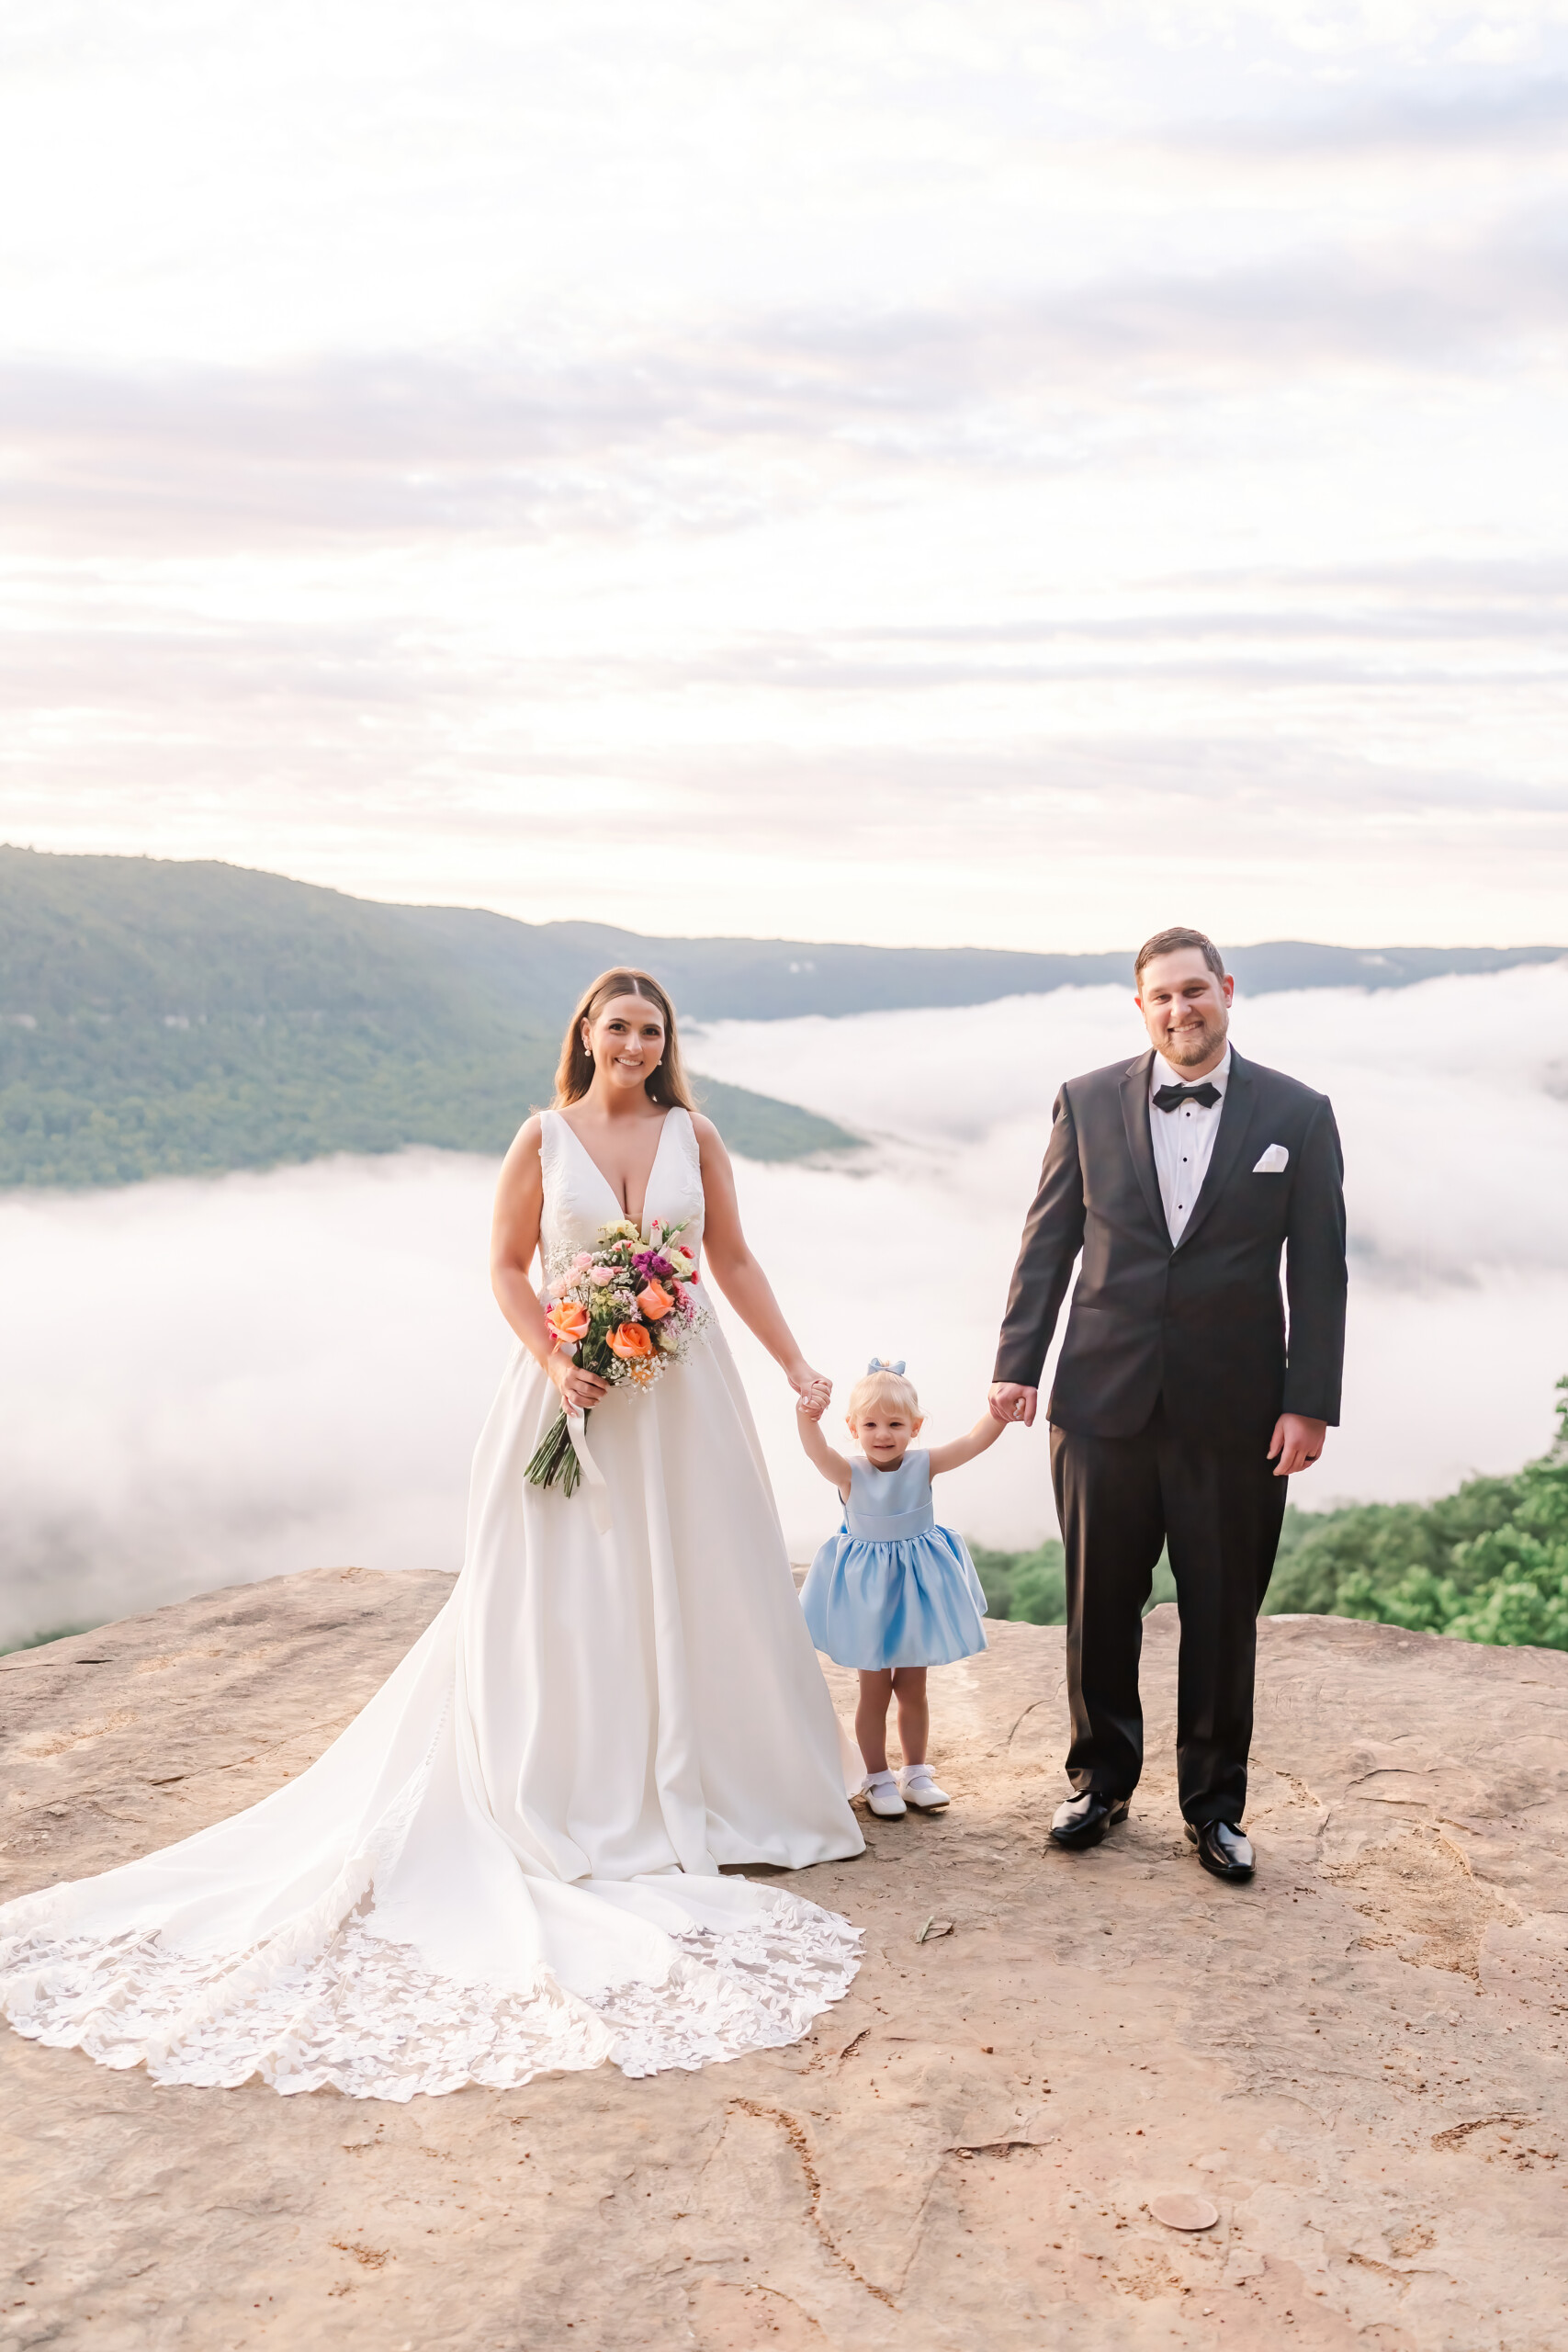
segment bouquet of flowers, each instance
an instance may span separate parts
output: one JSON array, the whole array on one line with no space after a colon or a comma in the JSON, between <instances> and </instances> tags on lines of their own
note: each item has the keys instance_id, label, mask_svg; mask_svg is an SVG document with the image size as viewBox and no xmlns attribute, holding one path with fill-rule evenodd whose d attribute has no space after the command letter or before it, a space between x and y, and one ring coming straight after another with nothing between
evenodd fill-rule
<instances>
[{"instance_id":1,"label":"bouquet of flowers","mask_svg":"<svg viewBox=\"0 0 1568 2352\"><path fill-rule=\"evenodd\" d=\"M696 1261L678 1241L686 1221L667 1226L654 1219L646 1243L632 1222L623 1219L601 1227L593 1251L580 1251L548 1285L547 1319L558 1349L612 1385L647 1390L671 1363L682 1361L707 1320L708 1309L699 1297ZM588 1411L578 1418L576 1444L564 1408L544 1436L525 1473L534 1485L574 1492L580 1480Z\"/></svg>"}]
</instances>

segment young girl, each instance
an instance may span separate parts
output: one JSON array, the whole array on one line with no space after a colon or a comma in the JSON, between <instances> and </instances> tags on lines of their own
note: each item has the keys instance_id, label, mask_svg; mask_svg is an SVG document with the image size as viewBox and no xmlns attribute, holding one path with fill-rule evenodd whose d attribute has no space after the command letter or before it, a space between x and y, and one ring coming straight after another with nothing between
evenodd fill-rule
<instances>
[{"instance_id":1,"label":"young girl","mask_svg":"<svg viewBox=\"0 0 1568 2352\"><path fill-rule=\"evenodd\" d=\"M949 1804L926 1759L929 1725L925 1671L987 1648L982 1619L987 1602L963 1538L934 1521L931 1478L970 1461L997 1441L1003 1426L987 1412L964 1438L932 1450L910 1450L923 1425L917 1395L901 1362L887 1366L874 1358L851 1392L846 1421L863 1453L852 1462L829 1448L818 1425L827 1401L814 1391L797 1405L797 1423L805 1450L846 1504L843 1528L818 1549L801 1591L802 1607L816 1646L837 1663L861 1670L855 1736L868 1773L866 1794L871 1811L883 1818L900 1818L910 1805L936 1811ZM887 1766L886 1736L888 1704L895 1695L904 1765L897 1780Z\"/></svg>"}]
</instances>

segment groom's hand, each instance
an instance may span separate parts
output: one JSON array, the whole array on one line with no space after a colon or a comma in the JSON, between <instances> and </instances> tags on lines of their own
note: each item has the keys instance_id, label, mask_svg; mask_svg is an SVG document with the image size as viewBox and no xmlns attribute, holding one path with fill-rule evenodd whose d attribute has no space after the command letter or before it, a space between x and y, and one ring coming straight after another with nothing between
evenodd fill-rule
<instances>
[{"instance_id":1,"label":"groom's hand","mask_svg":"<svg viewBox=\"0 0 1568 2352\"><path fill-rule=\"evenodd\" d=\"M1005 1382L992 1384L988 1395L989 1410L994 1419L1004 1424L1021 1422L1026 1427L1032 1427L1036 1415L1039 1393L1037 1387Z\"/></svg>"},{"instance_id":2,"label":"groom's hand","mask_svg":"<svg viewBox=\"0 0 1568 2352\"><path fill-rule=\"evenodd\" d=\"M1268 1458L1273 1460L1278 1456L1274 1476L1288 1476L1303 1471L1316 1462L1324 1447L1327 1426L1325 1421L1292 1414L1284 1414L1277 1421L1268 1451Z\"/></svg>"}]
</instances>

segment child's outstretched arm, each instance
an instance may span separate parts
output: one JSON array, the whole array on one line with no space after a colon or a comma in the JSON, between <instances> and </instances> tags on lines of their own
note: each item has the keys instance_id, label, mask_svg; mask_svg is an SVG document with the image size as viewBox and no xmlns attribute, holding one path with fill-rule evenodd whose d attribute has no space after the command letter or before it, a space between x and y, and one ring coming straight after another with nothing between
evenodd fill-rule
<instances>
[{"instance_id":1,"label":"child's outstretched arm","mask_svg":"<svg viewBox=\"0 0 1568 2352\"><path fill-rule=\"evenodd\" d=\"M965 1435L945 1445L931 1449L930 1454L930 1472L932 1476L963 1465L987 1449L1001 1435L1006 1425L996 1420L987 1411Z\"/></svg>"},{"instance_id":2,"label":"child's outstretched arm","mask_svg":"<svg viewBox=\"0 0 1568 2352\"><path fill-rule=\"evenodd\" d=\"M807 1456L822 1474L835 1485L841 1498L847 1498L852 1481L851 1464L829 1446L820 1430L820 1420L829 1398L814 1390L797 1402L796 1421L803 1447Z\"/></svg>"}]
</instances>

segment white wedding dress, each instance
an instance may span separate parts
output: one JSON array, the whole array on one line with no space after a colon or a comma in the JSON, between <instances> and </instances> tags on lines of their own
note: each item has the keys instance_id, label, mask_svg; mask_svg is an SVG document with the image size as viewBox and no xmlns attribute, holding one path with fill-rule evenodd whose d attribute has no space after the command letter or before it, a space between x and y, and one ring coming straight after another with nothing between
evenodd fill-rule
<instances>
[{"instance_id":1,"label":"white wedding dress","mask_svg":"<svg viewBox=\"0 0 1568 2352\"><path fill-rule=\"evenodd\" d=\"M858 1938L845 1920L785 1891L719 1875L722 1865L803 1866L863 1850L846 1792L840 1728L800 1611L746 1395L716 1317L689 1355L644 1394L616 1390L591 1415L591 1448L607 1485L611 1532L598 1533L587 1492L539 1491L524 1476L559 1396L519 1346L475 1452L464 1567L449 1600L382 1689L316 1764L254 1808L142 1860L0 1907L0 2008L22 2034L168 2082L232 2086L258 2074L283 2092L318 2088L393 2099L615 2062L630 2075L701 2064L796 2040L855 1974ZM622 1208L568 1123L544 1115L544 1257L551 1274ZM691 1118L676 1108L661 1128L645 1209L700 1241L704 1193Z\"/></svg>"}]
</instances>

